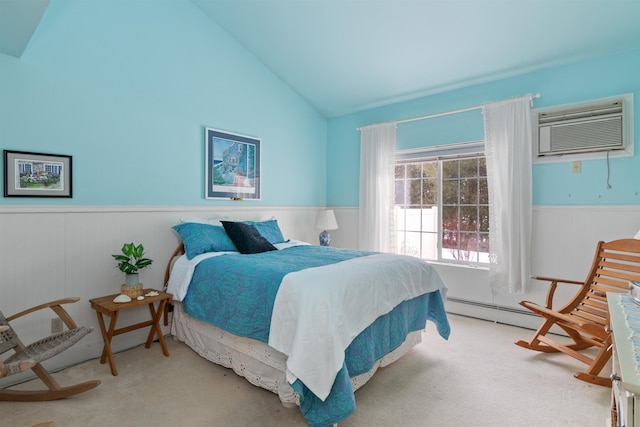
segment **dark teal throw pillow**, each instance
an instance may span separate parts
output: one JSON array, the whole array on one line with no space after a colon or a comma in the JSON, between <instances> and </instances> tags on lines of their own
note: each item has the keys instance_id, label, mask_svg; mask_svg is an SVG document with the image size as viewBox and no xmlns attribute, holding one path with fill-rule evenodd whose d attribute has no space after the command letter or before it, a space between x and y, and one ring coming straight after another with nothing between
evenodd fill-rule
<instances>
[{"instance_id":1,"label":"dark teal throw pillow","mask_svg":"<svg viewBox=\"0 0 640 427\"><path fill-rule=\"evenodd\" d=\"M268 251L277 250L272 244L259 233L254 225L240 222L221 221L224 228L239 252L243 254L251 254L264 252Z\"/></svg>"}]
</instances>

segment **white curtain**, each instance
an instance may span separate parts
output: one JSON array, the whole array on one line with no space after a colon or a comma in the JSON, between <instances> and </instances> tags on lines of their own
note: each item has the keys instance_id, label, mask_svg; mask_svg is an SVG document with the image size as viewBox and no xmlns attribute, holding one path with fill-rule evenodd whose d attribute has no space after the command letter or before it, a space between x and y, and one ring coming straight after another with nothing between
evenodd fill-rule
<instances>
[{"instance_id":1,"label":"white curtain","mask_svg":"<svg viewBox=\"0 0 640 427\"><path fill-rule=\"evenodd\" d=\"M532 172L531 95L482 106L485 132L485 151L488 179L490 227L490 260L489 283L493 289L508 288L510 292L524 292L528 289L530 281L530 255L532 208Z\"/></svg>"},{"instance_id":2,"label":"white curtain","mask_svg":"<svg viewBox=\"0 0 640 427\"><path fill-rule=\"evenodd\" d=\"M361 250L387 252L393 252L394 246L393 241L394 219L393 213L394 201L394 176L396 141L396 123L385 123L361 128L360 165L359 229L359 246Z\"/></svg>"}]
</instances>

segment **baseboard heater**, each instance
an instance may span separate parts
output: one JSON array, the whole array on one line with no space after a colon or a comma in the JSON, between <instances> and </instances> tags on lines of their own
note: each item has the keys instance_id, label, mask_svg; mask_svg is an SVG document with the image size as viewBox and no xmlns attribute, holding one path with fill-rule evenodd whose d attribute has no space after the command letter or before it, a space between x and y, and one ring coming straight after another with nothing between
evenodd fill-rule
<instances>
[{"instance_id":1,"label":"baseboard heater","mask_svg":"<svg viewBox=\"0 0 640 427\"><path fill-rule=\"evenodd\" d=\"M468 305L471 306L499 311L507 312L524 315L538 317L537 315L532 312L528 310L510 307L503 306L495 304L485 303L463 299L450 297L447 297L447 301L450 302Z\"/></svg>"}]
</instances>

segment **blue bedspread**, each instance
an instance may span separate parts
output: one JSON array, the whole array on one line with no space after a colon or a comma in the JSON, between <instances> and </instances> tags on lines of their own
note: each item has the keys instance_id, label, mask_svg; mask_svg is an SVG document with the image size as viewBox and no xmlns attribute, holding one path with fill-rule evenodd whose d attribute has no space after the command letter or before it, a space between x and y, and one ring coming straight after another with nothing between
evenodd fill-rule
<instances>
[{"instance_id":1,"label":"blue bedspread","mask_svg":"<svg viewBox=\"0 0 640 427\"><path fill-rule=\"evenodd\" d=\"M206 259L196 267L188 292L183 302L185 311L192 317L215 325L236 335L255 339L268 343L272 311L276 295L283 277L288 273L308 268L321 266L373 254L368 252L305 245L251 255L229 254ZM449 326L440 292L432 292L402 303L389 313L380 317L371 325L353 340L346 352L344 366L339 373L329 396L325 401L320 400L298 380L292 386L300 395L300 407L306 420L313 426L326 426L347 418L355 409L355 400L350 378L370 370L376 360L398 347L410 332L423 329L427 320L434 321L441 336L448 339Z\"/></svg>"},{"instance_id":2,"label":"blue bedspread","mask_svg":"<svg viewBox=\"0 0 640 427\"><path fill-rule=\"evenodd\" d=\"M206 259L196 266L187 294L183 302L186 312L193 317L212 324L239 336L257 339L268 344L271 316L276 295L283 277L288 273L308 268L321 266L372 254L368 252L354 251L341 249L304 245L279 250L253 254L243 254L235 253Z\"/></svg>"}]
</instances>

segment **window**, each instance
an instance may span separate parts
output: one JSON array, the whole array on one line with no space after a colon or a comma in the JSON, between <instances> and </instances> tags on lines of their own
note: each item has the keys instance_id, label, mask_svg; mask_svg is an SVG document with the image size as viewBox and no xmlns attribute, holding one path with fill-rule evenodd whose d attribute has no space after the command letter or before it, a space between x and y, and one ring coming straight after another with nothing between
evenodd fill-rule
<instances>
[{"instance_id":1,"label":"window","mask_svg":"<svg viewBox=\"0 0 640 427\"><path fill-rule=\"evenodd\" d=\"M485 158L481 153L453 158L439 158L403 159L400 155L396 161L395 176L395 205L396 243L397 252L430 260L463 263L488 263L489 235L489 208Z\"/></svg>"}]
</instances>

